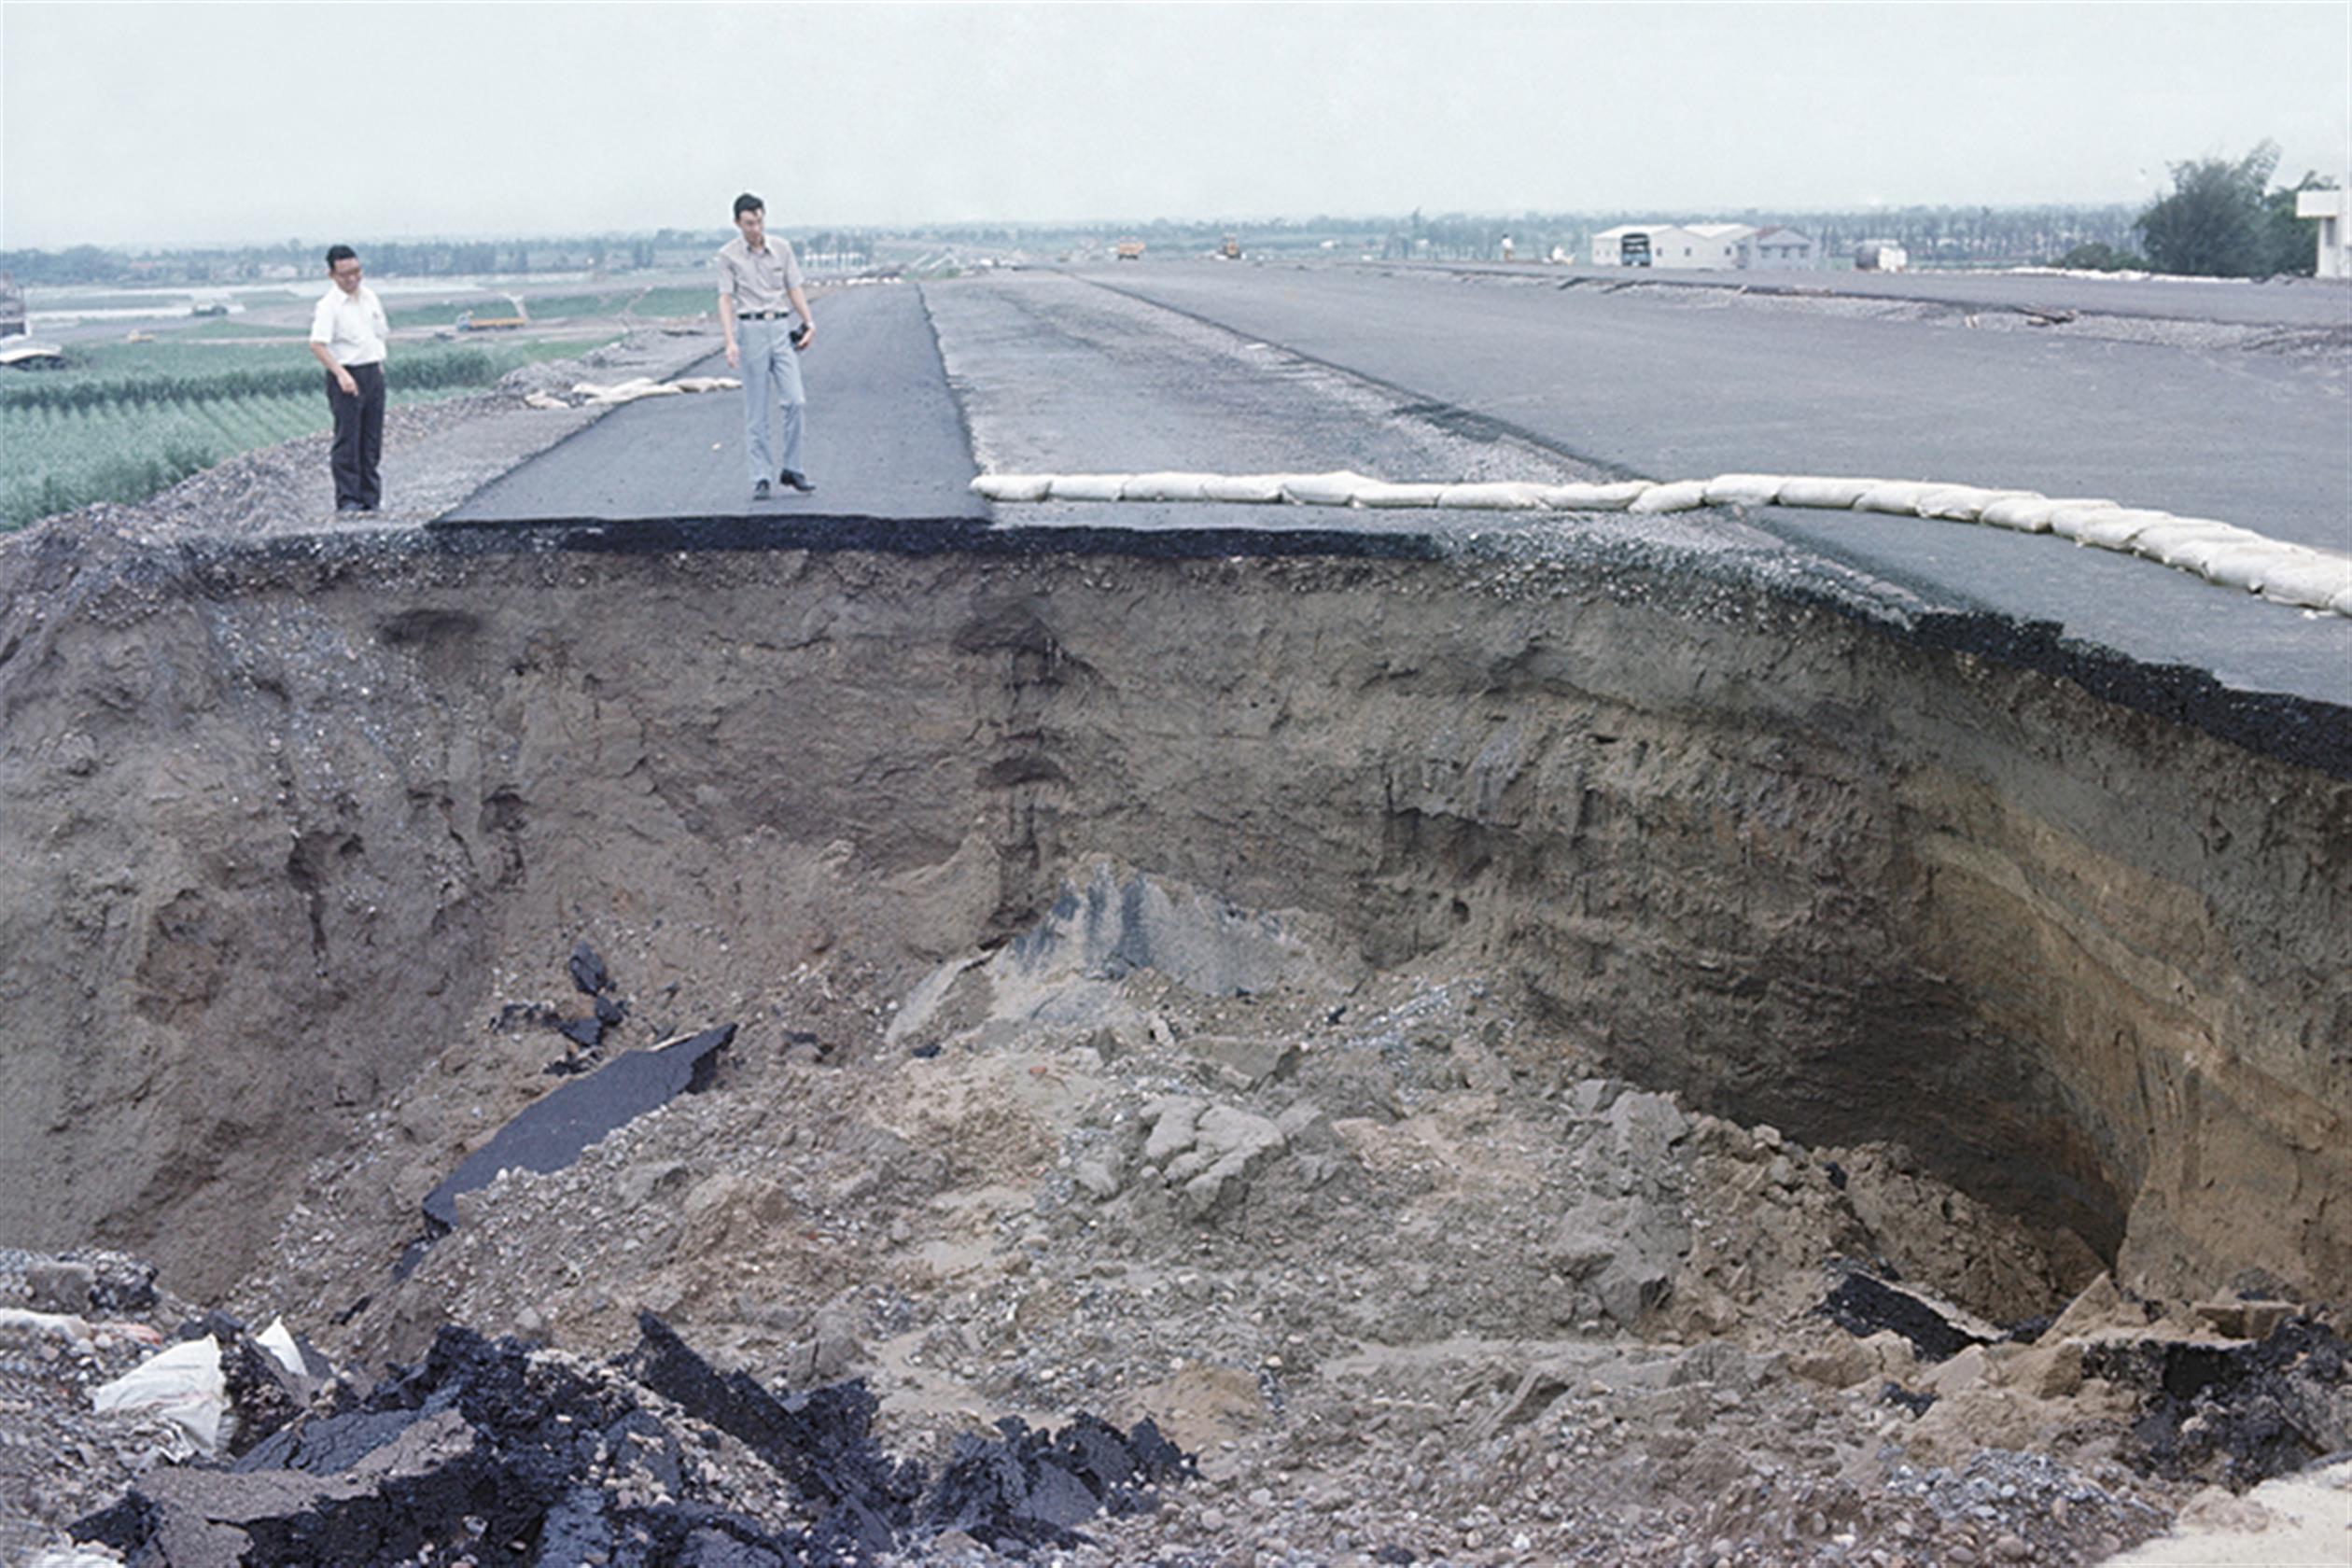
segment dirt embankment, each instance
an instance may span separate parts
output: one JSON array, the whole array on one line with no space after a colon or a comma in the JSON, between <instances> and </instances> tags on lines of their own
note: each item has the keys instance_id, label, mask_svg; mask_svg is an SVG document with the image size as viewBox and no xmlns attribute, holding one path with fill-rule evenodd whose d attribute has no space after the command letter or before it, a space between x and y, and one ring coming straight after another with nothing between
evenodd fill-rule
<instances>
[{"instance_id":1,"label":"dirt embankment","mask_svg":"<svg viewBox=\"0 0 2352 1568\"><path fill-rule=\"evenodd\" d=\"M1085 857L1101 853L1255 906L1313 911L1377 968L1441 955L1526 986L1550 1029L1634 1079L1821 1144L1897 1139L1931 1169L2116 1261L2122 1281L2179 1296L2250 1281L2331 1296L2352 1278L2342 932L2352 920L2352 840L2345 783L2100 701L2076 687L1718 585L1513 561L1202 563L1080 556L1022 560L788 553L622 556L282 548L90 560L57 539L17 549L0 640L0 931L11 1089L0 1116L0 1233L36 1246L96 1240L151 1252L191 1295L220 1291L257 1257L315 1157L425 1062L539 982L520 972L597 917L640 923L681 988L662 1004L693 1025L815 963L896 997L930 964L1021 930Z\"/></svg>"}]
</instances>

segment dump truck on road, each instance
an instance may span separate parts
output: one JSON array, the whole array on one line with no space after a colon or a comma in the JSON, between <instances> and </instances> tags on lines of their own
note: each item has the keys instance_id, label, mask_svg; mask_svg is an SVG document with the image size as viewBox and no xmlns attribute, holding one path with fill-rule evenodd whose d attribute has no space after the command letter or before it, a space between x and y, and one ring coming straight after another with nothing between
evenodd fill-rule
<instances>
[{"instance_id":1,"label":"dump truck on road","mask_svg":"<svg viewBox=\"0 0 2352 1568\"><path fill-rule=\"evenodd\" d=\"M1144 254L1145 246L1141 240L1129 239L1119 242L1115 247L1116 259L1140 261Z\"/></svg>"}]
</instances>

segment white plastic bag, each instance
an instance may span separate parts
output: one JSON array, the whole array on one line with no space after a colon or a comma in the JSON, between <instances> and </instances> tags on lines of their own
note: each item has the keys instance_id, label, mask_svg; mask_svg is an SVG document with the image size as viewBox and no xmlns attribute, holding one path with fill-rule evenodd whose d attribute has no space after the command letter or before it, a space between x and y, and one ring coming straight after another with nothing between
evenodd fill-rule
<instances>
[{"instance_id":1,"label":"white plastic bag","mask_svg":"<svg viewBox=\"0 0 2352 1568\"><path fill-rule=\"evenodd\" d=\"M160 1416L183 1428L205 1454L217 1453L228 1406L218 1342L209 1335L171 1347L91 1393L95 1412Z\"/></svg>"}]
</instances>

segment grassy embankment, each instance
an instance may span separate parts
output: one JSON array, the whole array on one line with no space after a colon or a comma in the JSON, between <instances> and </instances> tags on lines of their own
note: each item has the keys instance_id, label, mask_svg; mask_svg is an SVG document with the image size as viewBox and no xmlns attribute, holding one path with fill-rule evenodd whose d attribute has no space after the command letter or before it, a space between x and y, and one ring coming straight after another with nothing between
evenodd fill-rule
<instances>
[{"instance_id":1,"label":"grassy embankment","mask_svg":"<svg viewBox=\"0 0 2352 1568\"><path fill-rule=\"evenodd\" d=\"M38 518L102 500L134 502L229 456L331 427L320 368L298 341L280 345L182 341L175 335L152 343L76 345L65 370L10 373L0 388L0 530L17 529ZM511 335L489 343L399 348L386 364L390 401L412 404L487 388L510 370L530 361L580 354L588 346L578 340L544 342Z\"/></svg>"}]
</instances>

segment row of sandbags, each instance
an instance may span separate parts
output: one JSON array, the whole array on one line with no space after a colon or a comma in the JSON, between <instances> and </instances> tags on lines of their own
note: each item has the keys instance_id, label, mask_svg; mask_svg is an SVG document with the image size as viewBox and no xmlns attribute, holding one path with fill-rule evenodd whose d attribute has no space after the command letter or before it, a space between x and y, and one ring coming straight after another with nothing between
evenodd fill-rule
<instances>
[{"instance_id":1,"label":"row of sandbags","mask_svg":"<svg viewBox=\"0 0 2352 1568\"><path fill-rule=\"evenodd\" d=\"M1127 474L981 474L971 489L991 501L1183 501L1497 511L1675 512L1709 506L1779 506L1853 511L1984 525L2023 533L2050 533L2089 546L2134 554L2285 604L2352 616L2352 555L2280 541L2226 523L2126 507L2104 498L2050 497L2036 492L1941 483L1837 477L1727 474L1709 480L1549 484L1518 482L1395 483L1340 469L1327 473L1233 475L1175 471Z\"/></svg>"}]
</instances>

